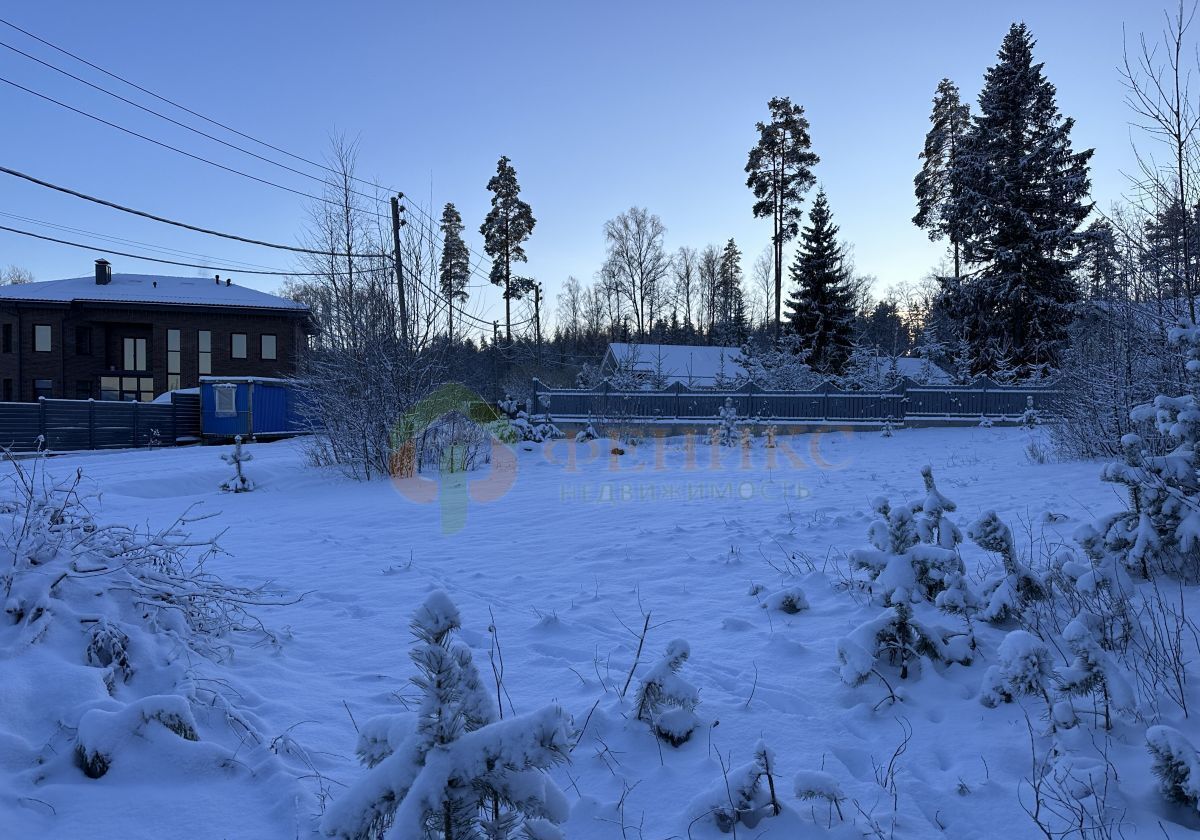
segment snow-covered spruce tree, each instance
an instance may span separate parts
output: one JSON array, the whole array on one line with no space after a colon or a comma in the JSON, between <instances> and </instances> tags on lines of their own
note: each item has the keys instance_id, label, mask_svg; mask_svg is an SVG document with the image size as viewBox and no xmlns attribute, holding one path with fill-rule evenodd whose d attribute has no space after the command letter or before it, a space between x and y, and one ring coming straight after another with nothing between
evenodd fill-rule
<instances>
[{"instance_id":1,"label":"snow-covered spruce tree","mask_svg":"<svg viewBox=\"0 0 1200 840\"><path fill-rule=\"evenodd\" d=\"M1001 622L1019 615L1025 605L1031 601L1046 599L1049 593L1046 583L1023 562L1018 555L1011 529L994 512L988 511L968 527L967 534L980 548L999 555L1002 563L1000 574L994 574L984 583L980 593L984 605L978 616L992 623Z\"/></svg>"},{"instance_id":2,"label":"snow-covered spruce tree","mask_svg":"<svg viewBox=\"0 0 1200 840\"><path fill-rule=\"evenodd\" d=\"M736 446L739 441L738 427L740 422L736 407L730 397L726 397L718 412L718 439L721 445L731 447Z\"/></svg>"},{"instance_id":3,"label":"snow-covered spruce tree","mask_svg":"<svg viewBox=\"0 0 1200 840\"><path fill-rule=\"evenodd\" d=\"M452 342L454 338L454 308L468 299L467 287L471 274L470 253L461 235L464 228L461 215L453 203L447 203L444 207L439 227L442 234L443 244L440 258L438 276L441 295L447 304L447 317L448 337Z\"/></svg>"},{"instance_id":4,"label":"snow-covered spruce tree","mask_svg":"<svg viewBox=\"0 0 1200 840\"><path fill-rule=\"evenodd\" d=\"M507 394L504 399L497 402L498 407L507 415L510 427L515 431L519 440L523 441L539 443L564 437L563 433L553 423L548 413L538 414L533 413L531 402L523 403Z\"/></svg>"},{"instance_id":5,"label":"snow-covered spruce tree","mask_svg":"<svg viewBox=\"0 0 1200 840\"><path fill-rule=\"evenodd\" d=\"M789 332L773 344L765 348L752 344L743 344L736 362L746 371L748 381L766 390L803 390L815 386L821 380L807 363L809 352L804 346L801 337Z\"/></svg>"},{"instance_id":6,"label":"snow-covered spruce tree","mask_svg":"<svg viewBox=\"0 0 1200 840\"><path fill-rule=\"evenodd\" d=\"M724 774L720 780L692 803L687 812L697 818L710 817L722 832L729 833L739 824L754 829L764 817L777 816L782 810L776 791L776 760L774 752L760 740L756 746L753 760Z\"/></svg>"},{"instance_id":7,"label":"snow-covered spruce tree","mask_svg":"<svg viewBox=\"0 0 1200 840\"><path fill-rule=\"evenodd\" d=\"M1191 391L1178 396L1159 395L1151 402L1135 407L1129 416L1136 423L1151 423L1170 449L1163 455L1152 454L1140 435L1129 433L1121 439L1124 461L1107 465L1101 479L1128 487L1129 509L1103 517L1077 530L1075 537L1093 563L1096 574L1084 580L1085 585L1121 587L1123 574L1131 573L1148 580L1157 570L1193 581L1200 580L1200 478L1196 450L1200 437L1200 326L1185 324L1169 331L1169 341L1184 348Z\"/></svg>"},{"instance_id":8,"label":"snow-covered spruce tree","mask_svg":"<svg viewBox=\"0 0 1200 840\"><path fill-rule=\"evenodd\" d=\"M933 513L923 514L921 522L914 515L913 506L892 507L886 498L875 499L874 508L879 517L868 527L868 539L873 548L851 550L849 557L852 568L865 572L869 579L868 587L872 595L880 598L885 606L903 602L933 601L948 583L962 577L962 562L956 550L928 542L922 542L922 532L940 539L943 509L932 506L933 496L928 496ZM953 531L947 528L947 540Z\"/></svg>"},{"instance_id":9,"label":"snow-covered spruce tree","mask_svg":"<svg viewBox=\"0 0 1200 840\"><path fill-rule=\"evenodd\" d=\"M658 738L678 747L687 741L700 723L695 711L700 701L698 689L678 675L690 655L690 647L685 640L677 639L668 644L664 657L656 663L642 679L636 698L636 718L650 725Z\"/></svg>"},{"instance_id":10,"label":"snow-covered spruce tree","mask_svg":"<svg viewBox=\"0 0 1200 840\"><path fill-rule=\"evenodd\" d=\"M519 828L538 840L563 837L556 826L569 815L565 797L543 771L566 758L573 736L570 718L561 708L551 705L533 713L503 720L482 681L468 648L451 637L462 623L457 609L445 592L434 591L417 612L411 626L416 641L410 655L420 674L412 679L423 695L415 720L409 714L374 720L365 725L358 754L370 768L365 776L331 804L321 823L325 835L348 840L465 840L510 838Z\"/></svg>"},{"instance_id":11,"label":"snow-covered spruce tree","mask_svg":"<svg viewBox=\"0 0 1200 840\"><path fill-rule=\"evenodd\" d=\"M1050 694L1050 688L1055 675L1052 656L1046 645L1036 637L1023 630L1015 630L1008 633L999 648L997 664L989 667L985 675L980 697L982 704L991 707L1010 702L1021 696L1038 696L1045 701L1048 711L1054 707Z\"/></svg>"},{"instance_id":12,"label":"snow-covered spruce tree","mask_svg":"<svg viewBox=\"0 0 1200 840\"><path fill-rule=\"evenodd\" d=\"M926 624L914 618L912 607L906 601L899 601L875 618L865 622L837 643L841 679L849 686L862 685L876 668L879 660L886 656L890 664L897 665L901 679L908 679L910 663L924 657L933 662L948 662L969 664L972 658L969 643L963 634L952 633L942 628Z\"/></svg>"},{"instance_id":13,"label":"snow-covered spruce tree","mask_svg":"<svg viewBox=\"0 0 1200 840\"><path fill-rule=\"evenodd\" d=\"M1067 695L1097 698L1102 711L1105 729L1112 729L1112 709L1131 711L1136 708L1135 694L1127 676L1117 659L1104 645L1106 635L1101 618L1083 612L1074 618L1062 632L1063 641L1074 657L1071 663L1060 672L1060 690Z\"/></svg>"},{"instance_id":14,"label":"snow-covered spruce tree","mask_svg":"<svg viewBox=\"0 0 1200 840\"><path fill-rule=\"evenodd\" d=\"M823 800L836 809L839 819L845 819L841 807L841 802L845 800L846 796L837 780L831 774L821 771L802 770L798 772L794 778L793 783L795 796L804 801Z\"/></svg>"},{"instance_id":15,"label":"snow-covered spruce tree","mask_svg":"<svg viewBox=\"0 0 1200 840\"><path fill-rule=\"evenodd\" d=\"M845 247L837 240L839 228L834 224L826 195L820 190L809 213L809 223L802 231L800 244L790 271L795 288L787 302L787 318L793 329L811 350L809 361L815 369L824 373L839 373L849 355L852 345L852 327L855 311L851 272L846 260Z\"/></svg>"},{"instance_id":16,"label":"snow-covered spruce tree","mask_svg":"<svg viewBox=\"0 0 1200 840\"><path fill-rule=\"evenodd\" d=\"M914 224L926 230L931 240L948 238L952 249L955 279L961 277L961 262L960 245L964 224L953 214L959 203L961 185L955 179L955 165L970 123L970 106L961 101L959 89L948 77L939 82L933 101L930 129L926 136L924 147L920 155L922 162L921 170L913 180L919 210L913 219Z\"/></svg>"},{"instance_id":17,"label":"snow-covered spruce tree","mask_svg":"<svg viewBox=\"0 0 1200 840\"><path fill-rule=\"evenodd\" d=\"M227 492L248 492L254 489L254 483L244 474L243 464L253 459L253 454L243 450L243 440L241 435L237 435L234 440L235 444L232 452L221 454L221 460L235 468L235 474L228 480L221 485L220 489Z\"/></svg>"},{"instance_id":18,"label":"snow-covered spruce tree","mask_svg":"<svg viewBox=\"0 0 1200 840\"><path fill-rule=\"evenodd\" d=\"M1159 779L1161 792L1169 801L1184 805L1200 812L1200 754L1184 735L1172 727L1159 725L1150 727L1146 733L1147 746L1153 758L1152 770Z\"/></svg>"}]
</instances>

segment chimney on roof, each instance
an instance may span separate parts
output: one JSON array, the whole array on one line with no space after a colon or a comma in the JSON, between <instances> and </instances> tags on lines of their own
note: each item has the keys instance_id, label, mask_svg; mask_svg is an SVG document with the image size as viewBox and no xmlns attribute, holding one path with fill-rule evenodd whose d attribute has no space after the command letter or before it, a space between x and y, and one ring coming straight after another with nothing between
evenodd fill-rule
<instances>
[{"instance_id":1,"label":"chimney on roof","mask_svg":"<svg viewBox=\"0 0 1200 840\"><path fill-rule=\"evenodd\" d=\"M106 260L101 258L95 261L95 284L100 286L107 285L111 282L111 264Z\"/></svg>"},{"instance_id":2,"label":"chimney on roof","mask_svg":"<svg viewBox=\"0 0 1200 840\"><path fill-rule=\"evenodd\" d=\"M220 286L220 277L218 273L216 276L215 274L215 281L216 285Z\"/></svg>"},{"instance_id":3,"label":"chimney on roof","mask_svg":"<svg viewBox=\"0 0 1200 840\"><path fill-rule=\"evenodd\" d=\"M230 278L226 278L225 283L226 287L229 287L231 284L231 280Z\"/></svg>"}]
</instances>

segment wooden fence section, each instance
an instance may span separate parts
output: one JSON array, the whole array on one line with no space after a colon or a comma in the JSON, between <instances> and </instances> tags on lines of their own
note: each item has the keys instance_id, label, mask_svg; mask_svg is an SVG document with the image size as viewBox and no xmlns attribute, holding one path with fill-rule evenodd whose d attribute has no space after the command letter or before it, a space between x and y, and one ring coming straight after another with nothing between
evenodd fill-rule
<instances>
[{"instance_id":1,"label":"wooden fence section","mask_svg":"<svg viewBox=\"0 0 1200 840\"><path fill-rule=\"evenodd\" d=\"M768 391L749 383L732 390L695 390L678 383L662 391L617 391L606 383L596 389L554 389L535 379L532 388L538 402L537 411L547 411L556 419L571 420L584 418L634 420L698 420L715 418L727 398L731 399L740 417L776 421L884 421L988 418L995 419L1019 419L1029 407L1043 416L1053 416L1060 391L1048 386L1002 386L982 376L968 385L920 385L906 379L887 391L845 391L829 380L807 391Z\"/></svg>"},{"instance_id":2,"label":"wooden fence section","mask_svg":"<svg viewBox=\"0 0 1200 840\"><path fill-rule=\"evenodd\" d=\"M171 403L149 403L82 400L42 399L35 403L0 402L0 445L16 452L35 451L39 446L50 451L129 448L195 442L200 440L200 402L197 394L173 394Z\"/></svg>"}]
</instances>

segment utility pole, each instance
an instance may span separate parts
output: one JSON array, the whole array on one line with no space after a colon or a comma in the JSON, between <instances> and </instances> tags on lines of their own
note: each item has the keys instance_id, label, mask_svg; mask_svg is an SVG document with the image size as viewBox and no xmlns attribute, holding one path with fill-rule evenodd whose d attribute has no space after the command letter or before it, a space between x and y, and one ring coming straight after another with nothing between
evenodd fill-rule
<instances>
[{"instance_id":1,"label":"utility pole","mask_svg":"<svg viewBox=\"0 0 1200 840\"><path fill-rule=\"evenodd\" d=\"M407 209L398 202L404 197L402 192L390 199L391 208L392 228L394 251L394 260L400 315L402 343L406 354L410 348L408 314L402 262L402 256L400 238L400 228L407 223L401 214Z\"/></svg>"},{"instance_id":2,"label":"utility pole","mask_svg":"<svg viewBox=\"0 0 1200 840\"><path fill-rule=\"evenodd\" d=\"M535 282L533 290L534 294L535 326L535 337L537 352L537 359L540 365L542 352L542 343L540 317L540 304L541 300L542 286L540 282Z\"/></svg>"}]
</instances>

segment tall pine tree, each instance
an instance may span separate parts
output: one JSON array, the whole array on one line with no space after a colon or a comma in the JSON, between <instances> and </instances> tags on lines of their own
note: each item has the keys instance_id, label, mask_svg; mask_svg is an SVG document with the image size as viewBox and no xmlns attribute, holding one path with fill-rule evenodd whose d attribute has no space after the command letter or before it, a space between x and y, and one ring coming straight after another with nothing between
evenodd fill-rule
<instances>
[{"instance_id":1,"label":"tall pine tree","mask_svg":"<svg viewBox=\"0 0 1200 840\"><path fill-rule=\"evenodd\" d=\"M440 224L443 241L443 246L439 269L439 276L442 295L447 300L448 320L448 336L453 342L453 315L455 304L468 298L466 288L470 274L469 252L461 235L464 227L460 214L452 203L447 203L444 208Z\"/></svg>"},{"instance_id":2,"label":"tall pine tree","mask_svg":"<svg viewBox=\"0 0 1200 840\"><path fill-rule=\"evenodd\" d=\"M921 154L922 166L914 181L918 210L913 219L914 224L927 231L931 240L948 238L952 249L955 280L961 277L960 243L962 236L962 221L955 216L955 210L959 205L959 186L955 178L955 163L970 125L970 110L968 105L961 102L958 88L949 78L943 78L939 83L934 97L930 128Z\"/></svg>"},{"instance_id":3,"label":"tall pine tree","mask_svg":"<svg viewBox=\"0 0 1200 840\"><path fill-rule=\"evenodd\" d=\"M773 224L772 242L774 251L776 338L780 330L783 248L785 243L795 238L799 231L803 196L815 181L810 169L819 162L818 156L811 152L809 125L802 106L795 105L786 97L777 97L769 100L770 121L755 124L760 138L751 150L745 170L748 174L747 184L757 199L753 206L753 215L757 218L771 217Z\"/></svg>"},{"instance_id":4,"label":"tall pine tree","mask_svg":"<svg viewBox=\"0 0 1200 840\"><path fill-rule=\"evenodd\" d=\"M1070 137L1074 121L1058 112L1055 90L1033 58L1034 39L1024 24L1013 24L1000 47L997 63L987 71L977 110L960 153L956 155L953 176L959 185L951 213L963 223L963 259L979 269L958 291L974 315L974 325L966 334L980 371L990 373L1004 356L1019 372L1057 363L1078 294L1073 275L1086 234L1078 229L1090 212L1088 163L1093 151L1073 152Z\"/></svg>"},{"instance_id":5,"label":"tall pine tree","mask_svg":"<svg viewBox=\"0 0 1200 840\"><path fill-rule=\"evenodd\" d=\"M524 279L513 275L512 264L518 262L528 262L523 244L529 237L536 222L529 204L519 198L520 190L515 170L506 155L498 160L497 173L488 182L487 189L492 192L491 207L480 230L484 240L484 250L493 259L489 279L493 284L504 288L506 340L511 344L511 301L522 297L531 289Z\"/></svg>"},{"instance_id":6,"label":"tall pine tree","mask_svg":"<svg viewBox=\"0 0 1200 840\"><path fill-rule=\"evenodd\" d=\"M789 322L801 338L802 345L811 351L807 359L814 369L827 373L839 373L851 349L855 308L854 291L843 248L837 239L839 228L835 225L824 190L820 190L809 213L808 223L803 229L799 248L791 269L791 278L797 287L788 299Z\"/></svg>"}]
</instances>

